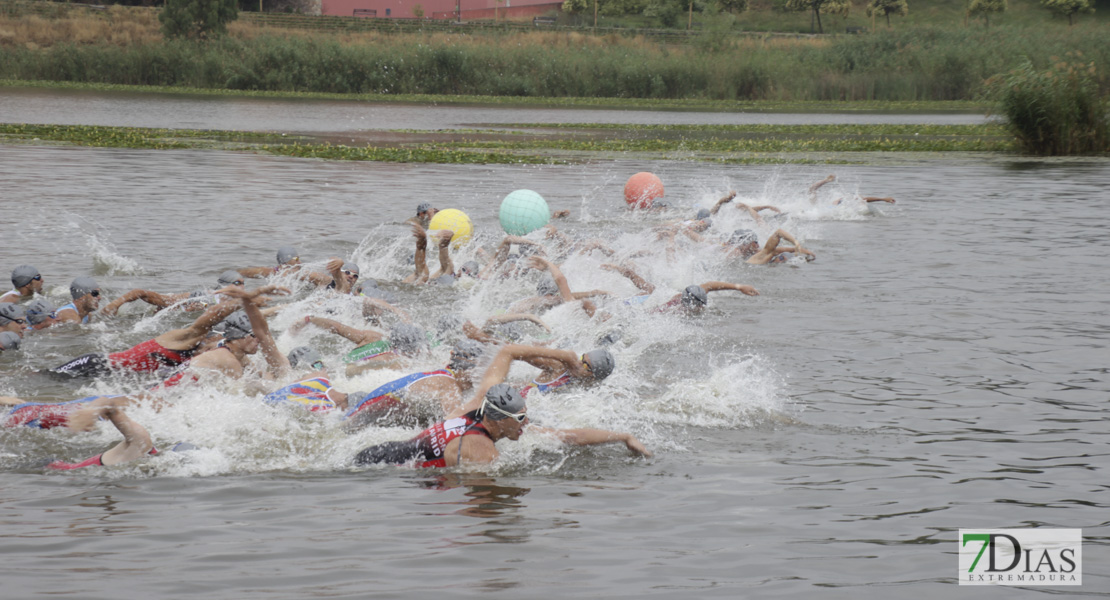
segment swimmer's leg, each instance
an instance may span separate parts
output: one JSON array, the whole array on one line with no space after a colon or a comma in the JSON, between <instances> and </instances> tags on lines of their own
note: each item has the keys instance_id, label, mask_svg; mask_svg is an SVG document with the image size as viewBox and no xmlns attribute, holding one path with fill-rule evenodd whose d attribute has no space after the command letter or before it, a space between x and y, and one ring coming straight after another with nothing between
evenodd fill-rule
<instances>
[{"instance_id":1,"label":"swimmer's leg","mask_svg":"<svg viewBox=\"0 0 1110 600\"><path fill-rule=\"evenodd\" d=\"M409 441L397 441L380 444L363 449L355 458L355 464L359 466L382 463L393 464L405 464L418 456L420 451L416 442L411 440Z\"/></svg>"},{"instance_id":2,"label":"swimmer's leg","mask_svg":"<svg viewBox=\"0 0 1110 600\"><path fill-rule=\"evenodd\" d=\"M73 377L94 377L106 375L110 372L108 361L106 355L95 353L90 353L74 359L64 364L49 370L50 373L58 375Z\"/></svg>"}]
</instances>

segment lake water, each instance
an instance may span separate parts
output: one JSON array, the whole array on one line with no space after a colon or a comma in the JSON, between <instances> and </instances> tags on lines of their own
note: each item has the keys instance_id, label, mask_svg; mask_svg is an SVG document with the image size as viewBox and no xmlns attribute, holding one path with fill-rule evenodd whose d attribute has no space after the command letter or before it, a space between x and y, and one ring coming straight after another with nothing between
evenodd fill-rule
<instances>
[{"instance_id":1,"label":"lake water","mask_svg":"<svg viewBox=\"0 0 1110 600\"><path fill-rule=\"evenodd\" d=\"M431 597L727 597L940 598L957 592L957 529L1052 527L1084 529L1084 586L968 590L977 597L997 598L1057 593L1110 594L1107 510L1110 284L1107 272L1110 160L1045 161L990 157L913 160L895 166L727 166L682 162L605 161L571 166L458 166L328 162L211 151L153 151L1 145L3 270L29 261L43 271L48 295L62 305L72 277L93 273L110 299L132 287L181 292L209 285L227 267L273 264L275 248L290 242L317 265L332 254L355 260L428 326L447 310L478 320L531 293L534 279L452 289L400 286L412 240L400 224L422 200L468 212L479 236L459 257L498 240L497 206L508 191L529 187L572 214L564 231L604 239L622 254L658 245L647 229L710 204L726 190L789 213L778 225L798 235L819 259L803 265L753 267L724 260L717 250L682 244L674 263L660 253L634 261L660 289L649 302L662 301L688 284L717 279L752 284L762 295L711 294L708 314L692 319L655 315L610 302L605 323L563 306L544 316L562 343L584 352L605 332L620 327L616 373L597 388L544 396L528 403L537 423L630 430L657 453L651 460L629 458L623 448L566 449L535 435L499 444L505 460L485 472L425 472L389 467L353 470L348 459L366 444L412 435L414 428L389 427L342 435L332 421L269 411L235 388L189 390L166 411L131 410L161 445L187 439L203 449L95 471L45 473L45 458L80 459L106 449L117 436L103 427L90 433L0 429L0 565L5 597L414 598ZM62 399L117 390L124 382L56 382L32 372L88 351L121 349L188 322L185 316L129 308L114 321L29 335L22 350L0 355L0 395ZM349 305L300 292L296 307L272 320L284 350L309 340L333 360L348 346L319 332L293 336L286 328L306 312L328 310L354 323ZM620 196L625 179L644 169L663 178L676 215L628 216ZM596 253L564 262L571 287L634 296L631 284L598 268L604 258ZM335 378L340 390L367 389L400 373ZM726 205L710 232L752 225ZM804 190L832 171L839 177L811 205ZM899 203L864 206L855 194L893 196ZM189 117L170 115L150 126L184 127ZM444 348L420 368L443 365ZM525 381L534 371L520 366L511 378Z\"/></svg>"}]
</instances>

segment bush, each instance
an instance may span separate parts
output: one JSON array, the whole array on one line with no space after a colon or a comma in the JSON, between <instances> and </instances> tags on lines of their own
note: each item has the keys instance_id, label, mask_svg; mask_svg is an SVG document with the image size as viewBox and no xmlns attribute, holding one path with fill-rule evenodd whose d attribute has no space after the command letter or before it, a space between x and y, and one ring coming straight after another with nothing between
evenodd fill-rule
<instances>
[{"instance_id":1,"label":"bush","mask_svg":"<svg viewBox=\"0 0 1110 600\"><path fill-rule=\"evenodd\" d=\"M165 6L159 15L163 33L168 38L207 39L224 35L226 31L226 24L238 18L238 8L236 0L167 0Z\"/></svg>"},{"instance_id":2,"label":"bush","mask_svg":"<svg viewBox=\"0 0 1110 600\"><path fill-rule=\"evenodd\" d=\"M1110 103L1105 96L1100 98L1094 63L1082 64L1077 53L1047 69L1038 71L1028 62L1002 78L999 83L1001 111L1006 117L1009 127L1017 139L1019 145L1026 153L1042 155L1088 154L1110 152Z\"/></svg>"}]
</instances>

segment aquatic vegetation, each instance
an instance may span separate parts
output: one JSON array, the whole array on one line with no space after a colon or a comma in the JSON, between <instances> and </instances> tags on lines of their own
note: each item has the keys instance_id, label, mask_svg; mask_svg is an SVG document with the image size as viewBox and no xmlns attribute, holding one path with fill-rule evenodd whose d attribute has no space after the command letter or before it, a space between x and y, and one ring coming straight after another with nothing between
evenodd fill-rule
<instances>
[{"instance_id":1,"label":"aquatic vegetation","mask_svg":"<svg viewBox=\"0 0 1110 600\"><path fill-rule=\"evenodd\" d=\"M1060 155L1110 152L1110 97L1101 96L1094 63L1082 63L1081 55L1075 54L1044 70L1038 70L1028 63L998 80L1000 112L1006 116L1009 127L1023 152L1041 155Z\"/></svg>"}]
</instances>

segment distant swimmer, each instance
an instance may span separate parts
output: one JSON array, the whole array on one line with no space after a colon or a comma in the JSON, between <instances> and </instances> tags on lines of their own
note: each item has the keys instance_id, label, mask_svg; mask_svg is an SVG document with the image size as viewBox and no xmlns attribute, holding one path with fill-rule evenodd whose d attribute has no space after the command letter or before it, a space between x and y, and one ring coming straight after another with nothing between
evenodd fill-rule
<instances>
[{"instance_id":1,"label":"distant swimmer","mask_svg":"<svg viewBox=\"0 0 1110 600\"><path fill-rule=\"evenodd\" d=\"M431 220L435 215L439 211L428 202L421 202L416 209L416 216L405 221L407 222L416 225L424 230L428 229Z\"/></svg>"},{"instance_id":2,"label":"distant swimmer","mask_svg":"<svg viewBox=\"0 0 1110 600\"><path fill-rule=\"evenodd\" d=\"M729 258L739 257L744 258L746 263L754 265L762 265L787 261L793 255L804 256L807 262L816 259L816 255L811 251L805 248L790 234L781 229L777 229L768 239L761 249L758 244L758 238L754 231L741 229L733 232L726 246ZM792 243L793 247L779 246L782 239Z\"/></svg>"},{"instance_id":3,"label":"distant swimmer","mask_svg":"<svg viewBox=\"0 0 1110 600\"><path fill-rule=\"evenodd\" d=\"M23 306L13 303L0 303L0 332L10 332L16 335L21 338L28 327L26 311Z\"/></svg>"},{"instance_id":4,"label":"distant swimmer","mask_svg":"<svg viewBox=\"0 0 1110 600\"><path fill-rule=\"evenodd\" d=\"M138 372L152 372L165 367L177 367L186 362L199 351L202 343L214 327L238 308L238 302L228 301L209 308L188 327L172 330L124 351L105 355L96 353L87 354L72 360L51 370L52 373L74 377L103 376L115 370Z\"/></svg>"},{"instance_id":5,"label":"distant swimmer","mask_svg":"<svg viewBox=\"0 0 1110 600\"><path fill-rule=\"evenodd\" d=\"M350 377L371 369L390 368L405 368L409 366L409 359L421 354L427 349L429 342L427 336L422 329L410 323L400 323L392 327L388 335L371 329L360 329L343 324L331 319L312 316L306 316L303 322L298 322L291 329L292 333L299 331L308 324L312 324L345 338L356 344L356 348L348 352L343 361L347 363L346 374Z\"/></svg>"},{"instance_id":6,"label":"distant swimmer","mask_svg":"<svg viewBox=\"0 0 1110 600\"><path fill-rule=\"evenodd\" d=\"M72 302L57 309L56 314L57 321L87 324L92 313L96 311L99 304L101 292L100 287L92 277L78 277L70 284L70 290Z\"/></svg>"},{"instance_id":7,"label":"distant swimmer","mask_svg":"<svg viewBox=\"0 0 1110 600\"><path fill-rule=\"evenodd\" d=\"M21 265L14 268L10 277L14 288L0 296L0 303L20 303L32 299L36 293L41 292L43 285L43 279L38 269L30 265Z\"/></svg>"},{"instance_id":8,"label":"distant swimmer","mask_svg":"<svg viewBox=\"0 0 1110 600\"><path fill-rule=\"evenodd\" d=\"M537 313L570 301L581 300L597 296L608 295L605 290L594 290L575 292L571 290L564 274L556 264L539 256L531 256L526 263L531 268L548 272L550 276L542 278L537 286L537 296L519 301L510 307L509 311L513 313Z\"/></svg>"},{"instance_id":9,"label":"distant swimmer","mask_svg":"<svg viewBox=\"0 0 1110 600\"><path fill-rule=\"evenodd\" d=\"M687 286L681 293L677 294L665 303L655 308L655 312L663 312L675 310L680 310L687 313L698 313L708 305L708 293L727 290L738 291L749 296L759 296L758 290L749 285L718 281L708 281L698 285ZM602 269L612 271L623 275L632 281L645 295L638 296L625 300L626 305L640 304L647 300L655 290L655 286L636 273L630 266L606 263L601 265Z\"/></svg>"},{"instance_id":10,"label":"distant swimmer","mask_svg":"<svg viewBox=\"0 0 1110 600\"><path fill-rule=\"evenodd\" d=\"M356 465L384 464L411 465L420 468L439 468L470 464L490 464L500 457L495 443L501 439L518 440L529 423L525 399L519 392L504 384L498 384L484 391L476 400L481 400L477 408L461 415L436 424L407 441L389 442L365 448L353 459ZM531 431L551 435L568 445L581 446L623 442L635 455L650 457L651 453L640 441L630 434L594 429L550 429L533 427Z\"/></svg>"},{"instance_id":11,"label":"distant swimmer","mask_svg":"<svg viewBox=\"0 0 1110 600\"><path fill-rule=\"evenodd\" d=\"M818 190L826 185L835 181L836 175L829 175L828 177L811 185L808 190L810 202L816 205L818 197ZM858 196L864 203L883 202L893 204L897 201L892 197L862 196ZM843 202L844 198L839 198L831 203L834 205L839 205Z\"/></svg>"},{"instance_id":12,"label":"distant swimmer","mask_svg":"<svg viewBox=\"0 0 1110 600\"><path fill-rule=\"evenodd\" d=\"M312 271L303 268L299 253L295 247L286 245L279 248L276 255L277 267L245 267L237 270L243 277L252 278L262 278L289 275L311 283L319 287L325 287L334 282L334 276Z\"/></svg>"}]
</instances>

